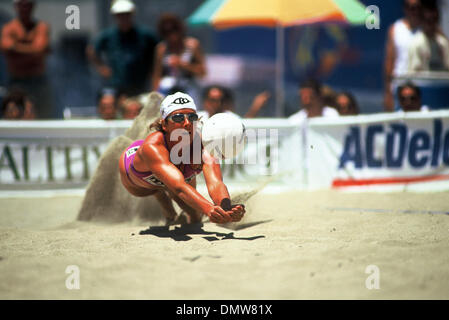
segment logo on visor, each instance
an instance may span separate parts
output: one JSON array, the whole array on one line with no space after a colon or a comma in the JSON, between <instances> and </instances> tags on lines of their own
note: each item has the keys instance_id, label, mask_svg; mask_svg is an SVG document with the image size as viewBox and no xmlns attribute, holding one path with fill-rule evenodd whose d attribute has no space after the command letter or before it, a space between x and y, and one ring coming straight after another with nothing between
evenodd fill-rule
<instances>
[{"instance_id":1,"label":"logo on visor","mask_svg":"<svg viewBox=\"0 0 449 320\"><path fill-rule=\"evenodd\" d=\"M190 100L186 98L180 98L182 97L175 99L173 102L173 104L186 104L190 102Z\"/></svg>"}]
</instances>

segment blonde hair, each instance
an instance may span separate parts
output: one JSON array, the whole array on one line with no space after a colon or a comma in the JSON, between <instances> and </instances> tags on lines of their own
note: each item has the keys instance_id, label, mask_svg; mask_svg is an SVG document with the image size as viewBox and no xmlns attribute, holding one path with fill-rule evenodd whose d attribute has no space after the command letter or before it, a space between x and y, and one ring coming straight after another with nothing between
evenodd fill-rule
<instances>
[{"instance_id":1,"label":"blonde hair","mask_svg":"<svg viewBox=\"0 0 449 320\"><path fill-rule=\"evenodd\" d=\"M150 132L151 130L163 132L165 131L162 128L162 123L163 119L160 117L158 118L149 125Z\"/></svg>"}]
</instances>

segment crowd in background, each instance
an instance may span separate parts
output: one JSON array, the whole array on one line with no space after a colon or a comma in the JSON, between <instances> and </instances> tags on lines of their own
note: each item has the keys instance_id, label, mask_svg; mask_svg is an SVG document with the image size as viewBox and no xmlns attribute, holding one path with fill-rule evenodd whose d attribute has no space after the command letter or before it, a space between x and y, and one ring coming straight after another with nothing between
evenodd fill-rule
<instances>
[{"instance_id":1,"label":"crowd in background","mask_svg":"<svg viewBox=\"0 0 449 320\"><path fill-rule=\"evenodd\" d=\"M182 19L170 12L158 16L156 36L145 26L135 22L134 17L136 6L131 0L113 0L109 11L114 16L115 25L102 31L86 49L88 60L101 78L103 87L97 96L96 104L98 116L106 120L135 118L143 106L138 97L151 91L157 91L165 95L178 91L186 92L199 102L202 117L206 118L218 112L235 113L233 91L218 83L202 89L198 82L207 72L204 53L200 41L187 35L186 27ZM399 86L392 81L394 77L420 71L449 71L449 42L439 26L439 12L436 0L403 0L404 17L398 20L390 27L386 41L384 111L426 111L433 107L421 105L420 88L411 81ZM8 91L2 100L2 119L40 119L51 118L53 113L52 92L46 73L46 60L50 50L50 24L33 18L34 0L12 0L17 16L2 27L0 47L5 59L9 76ZM349 90L337 92L330 87L313 79L300 82L298 89L299 110L288 118L295 123L311 117L334 117L360 114L360 109L355 97ZM270 91L264 91L254 97L252 104L246 108L246 113L238 116L255 118L271 96ZM396 95L397 105L393 99Z\"/></svg>"}]
</instances>

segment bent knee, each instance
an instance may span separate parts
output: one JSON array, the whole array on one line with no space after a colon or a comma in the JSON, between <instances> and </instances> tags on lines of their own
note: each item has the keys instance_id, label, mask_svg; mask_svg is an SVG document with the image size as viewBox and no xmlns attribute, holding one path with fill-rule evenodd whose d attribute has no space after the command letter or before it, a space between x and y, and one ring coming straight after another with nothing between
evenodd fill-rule
<instances>
[{"instance_id":1,"label":"bent knee","mask_svg":"<svg viewBox=\"0 0 449 320\"><path fill-rule=\"evenodd\" d=\"M191 212L193 213L188 213L188 214L190 217L190 223L198 223L202 221L202 214L195 212L196 213Z\"/></svg>"}]
</instances>

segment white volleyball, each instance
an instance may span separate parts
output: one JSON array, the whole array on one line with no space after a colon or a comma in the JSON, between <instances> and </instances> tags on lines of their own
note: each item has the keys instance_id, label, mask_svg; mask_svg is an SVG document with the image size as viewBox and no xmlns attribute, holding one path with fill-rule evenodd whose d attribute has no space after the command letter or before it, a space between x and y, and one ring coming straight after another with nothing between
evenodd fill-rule
<instances>
[{"instance_id":1,"label":"white volleyball","mask_svg":"<svg viewBox=\"0 0 449 320\"><path fill-rule=\"evenodd\" d=\"M236 157L244 149L245 143L245 128L240 118L234 115L226 113L218 113L207 119L203 124L201 132L203 145L210 154L217 158L228 159Z\"/></svg>"}]
</instances>

